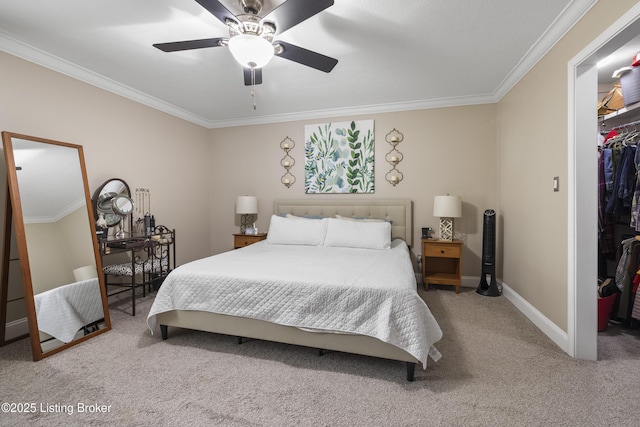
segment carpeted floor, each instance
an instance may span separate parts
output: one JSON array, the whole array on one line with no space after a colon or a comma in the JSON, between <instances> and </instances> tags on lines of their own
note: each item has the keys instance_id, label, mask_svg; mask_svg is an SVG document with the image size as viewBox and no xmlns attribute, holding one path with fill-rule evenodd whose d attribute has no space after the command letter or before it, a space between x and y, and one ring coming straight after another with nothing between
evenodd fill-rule
<instances>
[{"instance_id":1,"label":"carpeted floor","mask_svg":"<svg viewBox=\"0 0 640 427\"><path fill-rule=\"evenodd\" d=\"M238 345L235 337L172 329L169 340L163 342L158 333L151 335L145 324L153 296L139 300L137 317L126 314L126 302L112 305L113 330L40 362L32 362L28 339L0 348L0 402L36 404L34 413L4 413L0 413L0 426L64 426L89 425L150 426L212 425L235 426L639 426L640 366L640 335L613 326L601 336L600 362L575 361L560 350L503 297L481 297L469 288L457 295L449 289L434 289L422 294L443 329L444 337L436 346L444 356L425 371L417 369L415 382L406 382L403 363L340 353L319 354L313 349L254 340Z\"/></svg>"}]
</instances>

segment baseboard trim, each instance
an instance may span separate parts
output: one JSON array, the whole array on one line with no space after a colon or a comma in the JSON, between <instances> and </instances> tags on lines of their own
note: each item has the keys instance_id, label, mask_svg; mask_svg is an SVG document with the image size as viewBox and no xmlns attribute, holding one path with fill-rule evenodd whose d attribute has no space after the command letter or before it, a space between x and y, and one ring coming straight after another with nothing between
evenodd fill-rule
<instances>
[{"instance_id":1,"label":"baseboard trim","mask_svg":"<svg viewBox=\"0 0 640 427\"><path fill-rule=\"evenodd\" d=\"M509 301L557 345L564 351L569 354L569 342L568 333L564 331L551 321L510 287L500 280L496 279L502 290L502 295ZM476 288L480 282L480 277L468 276L462 276L462 286Z\"/></svg>"},{"instance_id":2,"label":"baseboard trim","mask_svg":"<svg viewBox=\"0 0 640 427\"><path fill-rule=\"evenodd\" d=\"M557 345L564 351L569 354L569 340L568 333L564 331L540 312L516 292L503 282L501 282L503 295L520 311L546 335Z\"/></svg>"},{"instance_id":3,"label":"baseboard trim","mask_svg":"<svg viewBox=\"0 0 640 427\"><path fill-rule=\"evenodd\" d=\"M502 295L518 309L522 313L537 327L565 352L571 356L570 350L568 333L564 331L551 321L527 301L511 288L498 278L497 281L502 290ZM480 276L462 276L461 286L465 288L477 288L480 282Z\"/></svg>"},{"instance_id":4,"label":"baseboard trim","mask_svg":"<svg viewBox=\"0 0 640 427\"><path fill-rule=\"evenodd\" d=\"M461 281L461 286L467 288L477 288L478 285L480 280L480 277L472 276L463 276L461 277L462 283Z\"/></svg>"},{"instance_id":5,"label":"baseboard trim","mask_svg":"<svg viewBox=\"0 0 640 427\"><path fill-rule=\"evenodd\" d=\"M5 336L5 340L10 340L14 338L22 336L29 333L28 320L26 317L19 319L6 323Z\"/></svg>"}]
</instances>

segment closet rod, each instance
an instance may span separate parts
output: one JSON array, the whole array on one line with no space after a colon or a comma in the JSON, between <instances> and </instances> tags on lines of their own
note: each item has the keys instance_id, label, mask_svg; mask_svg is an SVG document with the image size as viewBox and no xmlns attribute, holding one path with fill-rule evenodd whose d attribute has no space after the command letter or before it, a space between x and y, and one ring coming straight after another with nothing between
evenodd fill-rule
<instances>
[{"instance_id":1,"label":"closet rod","mask_svg":"<svg viewBox=\"0 0 640 427\"><path fill-rule=\"evenodd\" d=\"M636 120L636 121L631 122L621 125L616 126L611 128L610 131L615 130L616 130L632 126L635 126L640 124L640 120Z\"/></svg>"}]
</instances>

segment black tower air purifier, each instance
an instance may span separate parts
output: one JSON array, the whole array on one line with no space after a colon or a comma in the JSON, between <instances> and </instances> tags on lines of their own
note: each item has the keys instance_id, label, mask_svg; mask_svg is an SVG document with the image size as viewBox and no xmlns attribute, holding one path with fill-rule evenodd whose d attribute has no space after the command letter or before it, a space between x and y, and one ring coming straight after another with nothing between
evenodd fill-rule
<instances>
[{"instance_id":1,"label":"black tower air purifier","mask_svg":"<svg viewBox=\"0 0 640 427\"><path fill-rule=\"evenodd\" d=\"M484 212L483 244L482 265L481 279L476 291L479 294L486 296L500 296L501 294L496 282L495 271L495 252L496 218L496 214L494 210L489 209ZM487 276L490 276L490 283L487 282Z\"/></svg>"}]
</instances>

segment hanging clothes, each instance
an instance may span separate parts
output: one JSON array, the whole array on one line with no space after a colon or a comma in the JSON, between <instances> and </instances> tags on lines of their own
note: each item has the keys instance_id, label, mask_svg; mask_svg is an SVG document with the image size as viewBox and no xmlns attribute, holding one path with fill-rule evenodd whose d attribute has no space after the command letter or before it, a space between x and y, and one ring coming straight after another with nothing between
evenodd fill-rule
<instances>
[{"instance_id":1,"label":"hanging clothes","mask_svg":"<svg viewBox=\"0 0 640 427\"><path fill-rule=\"evenodd\" d=\"M618 319L627 320L631 317L631 309L634 303L633 282L640 263L640 241L636 237L625 239L621 244L621 251L615 274L615 281L616 285L621 292L619 298L619 302L617 311L615 315Z\"/></svg>"},{"instance_id":2,"label":"hanging clothes","mask_svg":"<svg viewBox=\"0 0 640 427\"><path fill-rule=\"evenodd\" d=\"M636 149L636 153L634 161L634 164L636 172L636 184L631 211L631 216L630 225L636 232L640 232L640 167L640 150Z\"/></svg>"},{"instance_id":3,"label":"hanging clothes","mask_svg":"<svg viewBox=\"0 0 640 427\"><path fill-rule=\"evenodd\" d=\"M615 175L613 185L613 190L608 198L605 211L616 216L630 213L633 196L635 191L636 173L635 162L636 146L622 146L620 152L620 157L616 165L615 162L615 154L616 148L612 148L612 154L614 158L614 169Z\"/></svg>"},{"instance_id":4,"label":"hanging clothes","mask_svg":"<svg viewBox=\"0 0 640 427\"><path fill-rule=\"evenodd\" d=\"M622 140L618 140L610 138L609 145L600 150L600 156L598 162L598 240L600 254L611 259L616 251L614 218L631 213L634 207L636 221L640 211L637 201L640 200L640 192L636 195L636 188L640 188L636 184L638 180L636 166L637 150L635 146L628 146L623 144ZM633 217L631 226L637 226Z\"/></svg>"},{"instance_id":5,"label":"hanging clothes","mask_svg":"<svg viewBox=\"0 0 640 427\"><path fill-rule=\"evenodd\" d=\"M637 298L637 286L636 288L636 292L634 293L636 297L633 306L631 316L633 319L640 320L640 298Z\"/></svg>"},{"instance_id":6,"label":"hanging clothes","mask_svg":"<svg viewBox=\"0 0 640 427\"><path fill-rule=\"evenodd\" d=\"M606 167L607 157L611 163L611 149L607 148L601 151L598 166L598 239L599 253L603 256L612 257L616 249L614 235L614 222L611 214L606 213L607 195L613 191L613 167L610 163L611 169L609 176L611 180L610 188L607 187L607 178ZM604 267L605 273L601 276L606 276L606 267ZM607 151L608 155L604 153Z\"/></svg>"},{"instance_id":7,"label":"hanging clothes","mask_svg":"<svg viewBox=\"0 0 640 427\"><path fill-rule=\"evenodd\" d=\"M605 148L602 152L602 156L604 164L604 178L605 188L608 193L610 193L613 191L614 171L612 153L612 148Z\"/></svg>"},{"instance_id":8,"label":"hanging clothes","mask_svg":"<svg viewBox=\"0 0 640 427\"><path fill-rule=\"evenodd\" d=\"M636 174L635 160L636 154L636 146L624 146L621 161L620 186L619 184L618 198L621 203L623 211L631 208L633 196L635 192Z\"/></svg>"}]
</instances>

